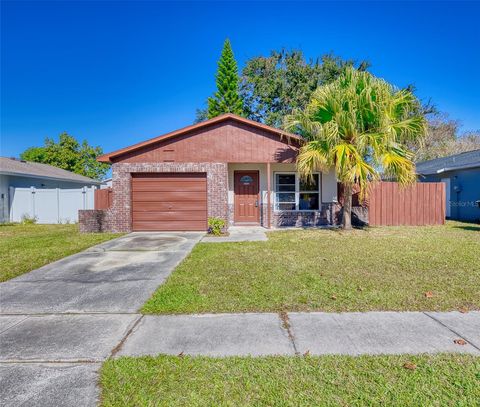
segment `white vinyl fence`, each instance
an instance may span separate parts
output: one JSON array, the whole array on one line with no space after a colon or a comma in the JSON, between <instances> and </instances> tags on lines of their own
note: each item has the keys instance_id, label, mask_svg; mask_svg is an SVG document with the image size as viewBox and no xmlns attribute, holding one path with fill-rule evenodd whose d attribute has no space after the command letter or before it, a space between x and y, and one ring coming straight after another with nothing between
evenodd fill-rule
<instances>
[{"instance_id":1,"label":"white vinyl fence","mask_svg":"<svg viewBox=\"0 0 480 407\"><path fill-rule=\"evenodd\" d=\"M10 207L10 222L20 222L25 215L31 218L35 217L38 223L50 224L65 223L72 223L78 221L78 210L83 209L94 209L94 192L97 187L84 187L76 189L64 189L56 188L52 189L20 188L10 187L9 191Z\"/></svg>"}]
</instances>

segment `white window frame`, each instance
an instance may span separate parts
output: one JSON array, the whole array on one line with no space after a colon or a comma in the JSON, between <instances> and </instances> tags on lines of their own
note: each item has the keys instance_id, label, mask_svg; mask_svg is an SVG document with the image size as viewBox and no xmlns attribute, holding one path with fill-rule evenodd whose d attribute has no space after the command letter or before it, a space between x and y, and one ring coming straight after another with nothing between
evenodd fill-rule
<instances>
[{"instance_id":1,"label":"white window frame","mask_svg":"<svg viewBox=\"0 0 480 407\"><path fill-rule=\"evenodd\" d=\"M293 171L281 172L274 172L273 175L274 180L273 201L274 212L318 212L321 210L322 200L321 188L322 182L322 172L316 172L312 173L318 175L318 191L300 191L300 177L298 173ZM299 210L300 196L301 193L306 193L313 194L318 193L319 209L316 210L306 209ZM295 193L295 209L289 210L277 209L277 193ZM295 191L277 191L277 175L295 175Z\"/></svg>"}]
</instances>

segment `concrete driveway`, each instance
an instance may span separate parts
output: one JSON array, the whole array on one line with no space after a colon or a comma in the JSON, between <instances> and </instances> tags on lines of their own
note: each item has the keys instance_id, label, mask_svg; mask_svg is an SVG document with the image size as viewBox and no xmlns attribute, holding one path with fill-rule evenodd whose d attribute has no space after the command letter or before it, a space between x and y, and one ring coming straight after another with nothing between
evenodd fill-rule
<instances>
[{"instance_id":1,"label":"concrete driveway","mask_svg":"<svg viewBox=\"0 0 480 407\"><path fill-rule=\"evenodd\" d=\"M38 269L0 285L0 406L91 406L96 404L98 389L96 385L97 373L102 361L109 357L140 320L138 310L202 237L203 233L133 233L126 236L107 242Z\"/></svg>"},{"instance_id":2,"label":"concrete driveway","mask_svg":"<svg viewBox=\"0 0 480 407\"><path fill-rule=\"evenodd\" d=\"M0 313L5 314L79 313L124 312L136 312L201 238L203 233L135 233L101 244L28 273L4 283L0 284Z\"/></svg>"}]
</instances>

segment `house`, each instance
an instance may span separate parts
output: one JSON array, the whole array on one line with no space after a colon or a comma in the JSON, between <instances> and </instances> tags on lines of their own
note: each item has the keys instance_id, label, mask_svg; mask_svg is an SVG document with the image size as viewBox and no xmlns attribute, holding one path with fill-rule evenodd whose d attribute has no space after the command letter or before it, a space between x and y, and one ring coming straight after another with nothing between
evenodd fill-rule
<instances>
[{"instance_id":1,"label":"house","mask_svg":"<svg viewBox=\"0 0 480 407\"><path fill-rule=\"evenodd\" d=\"M447 218L464 221L478 221L480 217L480 149L472 151L422 162L416 165L419 181L424 182L444 182L446 185L446 214Z\"/></svg>"},{"instance_id":2,"label":"house","mask_svg":"<svg viewBox=\"0 0 480 407\"><path fill-rule=\"evenodd\" d=\"M104 189L111 188L112 186L112 179L111 177L102 180L102 184L100 185L100 189Z\"/></svg>"},{"instance_id":3,"label":"house","mask_svg":"<svg viewBox=\"0 0 480 407\"><path fill-rule=\"evenodd\" d=\"M80 223L83 231L109 230L122 232L154 230L162 231L179 230L206 230L209 216L226 219L228 225L261 225L266 227L327 225L335 223L336 215L339 209L337 203L337 182L334 170L327 173L315 173L311 183L303 182L296 173L295 160L303 141L302 137L231 114L226 114L104 155L97 160L112 164L113 203L109 209L101 211L80 211Z\"/></svg>"},{"instance_id":4,"label":"house","mask_svg":"<svg viewBox=\"0 0 480 407\"><path fill-rule=\"evenodd\" d=\"M93 189L100 185L100 182L56 167L44 164L24 161L11 158L0 157L0 223L21 220L22 216L35 217L39 223L58 223L62 221L76 221L78 217L78 209L93 208Z\"/></svg>"}]
</instances>

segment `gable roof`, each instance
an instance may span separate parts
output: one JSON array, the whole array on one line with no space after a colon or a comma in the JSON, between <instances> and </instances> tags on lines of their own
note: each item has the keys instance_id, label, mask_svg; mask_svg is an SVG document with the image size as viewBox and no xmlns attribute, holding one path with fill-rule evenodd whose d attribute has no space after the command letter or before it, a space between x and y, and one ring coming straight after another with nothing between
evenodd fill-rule
<instances>
[{"instance_id":1,"label":"gable roof","mask_svg":"<svg viewBox=\"0 0 480 407\"><path fill-rule=\"evenodd\" d=\"M475 150L454 155L435 159L418 163L416 165L417 174L428 175L436 174L454 170L468 169L480 167L480 149Z\"/></svg>"},{"instance_id":2,"label":"gable roof","mask_svg":"<svg viewBox=\"0 0 480 407\"><path fill-rule=\"evenodd\" d=\"M102 182L60 168L45 164L26 161L13 159L14 158L0 157L0 174L6 175L31 177L36 178L41 178L82 183L87 184L99 184Z\"/></svg>"},{"instance_id":3,"label":"gable roof","mask_svg":"<svg viewBox=\"0 0 480 407\"><path fill-rule=\"evenodd\" d=\"M132 145L128 147L111 152L98 157L97 160L101 162L111 162L111 159L155 143L183 135L189 132L204 128L214 124L230 121L234 121L238 123L242 123L252 127L270 132L279 136L299 141L305 141L302 137L249 119L244 118L240 116L228 113L229 114L224 114L211 119L170 132L160 136Z\"/></svg>"}]
</instances>

